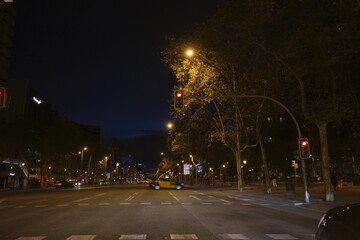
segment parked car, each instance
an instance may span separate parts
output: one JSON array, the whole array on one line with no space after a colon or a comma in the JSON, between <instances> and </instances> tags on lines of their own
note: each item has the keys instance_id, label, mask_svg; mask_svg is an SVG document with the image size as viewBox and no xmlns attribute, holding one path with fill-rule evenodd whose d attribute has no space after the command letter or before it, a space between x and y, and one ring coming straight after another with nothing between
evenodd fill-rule
<instances>
[{"instance_id":1,"label":"parked car","mask_svg":"<svg viewBox=\"0 0 360 240\"><path fill-rule=\"evenodd\" d=\"M178 190L183 188L184 186L184 184L179 182L176 182L170 179L165 179L165 178L163 179L159 179L154 182L153 183L153 188L157 190L163 188L171 188L176 189Z\"/></svg>"},{"instance_id":2,"label":"parked car","mask_svg":"<svg viewBox=\"0 0 360 240\"><path fill-rule=\"evenodd\" d=\"M55 184L54 182L53 186L58 189L59 188L64 189L69 188L73 188L73 184L69 182L65 181L55 181Z\"/></svg>"},{"instance_id":3,"label":"parked car","mask_svg":"<svg viewBox=\"0 0 360 240\"><path fill-rule=\"evenodd\" d=\"M337 207L331 209L326 212L319 222L318 227L316 234L316 240L337 240L341 239L348 240L360 240L360 202L355 204L350 204Z\"/></svg>"}]
</instances>

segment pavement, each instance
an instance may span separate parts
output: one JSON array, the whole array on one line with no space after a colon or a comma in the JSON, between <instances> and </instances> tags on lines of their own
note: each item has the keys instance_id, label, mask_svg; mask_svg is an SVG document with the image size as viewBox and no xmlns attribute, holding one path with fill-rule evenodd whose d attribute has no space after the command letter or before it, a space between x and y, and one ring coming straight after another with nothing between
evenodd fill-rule
<instances>
[{"instance_id":1,"label":"pavement","mask_svg":"<svg viewBox=\"0 0 360 240\"><path fill-rule=\"evenodd\" d=\"M306 204L305 199L304 187L299 184L295 187L295 192L289 192L285 183L280 182L277 187L272 187L272 193L268 195L264 186L261 186L257 183L245 186L243 192L240 192L234 184L228 183L214 186L206 185L187 185L186 188L201 189L206 189L206 188L220 191L235 196L244 197L282 204L286 203L287 205L300 206L319 210L324 212L331 208L342 205L360 202L360 185L348 186L334 190L334 201L325 201L325 189L323 184L314 184L307 189L310 195L310 202ZM0 189L0 192L7 192L40 191L45 189L36 188L38 189L24 189L20 190L6 189ZM93 188L97 186L82 186L81 189Z\"/></svg>"},{"instance_id":2,"label":"pavement","mask_svg":"<svg viewBox=\"0 0 360 240\"><path fill-rule=\"evenodd\" d=\"M297 185L294 192L287 191L285 183L278 183L278 187L272 187L272 193L268 195L264 186L260 186L256 184L245 187L243 192L241 192L234 186L228 185L207 187L202 185L192 186L195 188L212 188L233 195L245 196L265 201L283 203L287 203L288 205L299 206L325 211L334 207L342 205L360 202L360 185L356 185L349 187L340 188L334 191L334 201L325 201L325 189L323 184L314 184L310 187L308 187L308 192L310 196L310 202L306 204L305 197L304 187L300 185Z\"/></svg>"}]
</instances>

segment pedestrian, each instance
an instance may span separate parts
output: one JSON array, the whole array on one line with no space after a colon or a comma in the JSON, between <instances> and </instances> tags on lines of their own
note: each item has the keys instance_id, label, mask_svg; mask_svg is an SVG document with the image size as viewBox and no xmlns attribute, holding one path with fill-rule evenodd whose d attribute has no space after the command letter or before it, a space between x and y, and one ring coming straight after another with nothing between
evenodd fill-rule
<instances>
[{"instance_id":1,"label":"pedestrian","mask_svg":"<svg viewBox=\"0 0 360 240\"><path fill-rule=\"evenodd\" d=\"M272 178L272 183L273 187L277 187L277 182L276 177L273 173Z\"/></svg>"}]
</instances>

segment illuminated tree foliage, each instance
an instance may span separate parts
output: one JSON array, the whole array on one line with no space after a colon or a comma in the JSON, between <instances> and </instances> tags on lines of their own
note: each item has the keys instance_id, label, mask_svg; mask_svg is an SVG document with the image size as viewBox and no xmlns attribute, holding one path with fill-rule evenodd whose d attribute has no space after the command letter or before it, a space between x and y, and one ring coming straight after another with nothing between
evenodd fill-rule
<instances>
[{"instance_id":1,"label":"illuminated tree foliage","mask_svg":"<svg viewBox=\"0 0 360 240\"><path fill-rule=\"evenodd\" d=\"M297 1L251 0L246 1L232 1L225 4L213 17L208 20L191 35L177 40L171 39L167 48L163 52L166 62L174 72L179 82L177 87L185 91L186 96L207 96L204 98L186 97L185 109L173 113L179 118L187 117L192 120L201 119L212 120L212 132L237 155L238 168L241 167L240 152L256 143L255 139L261 143L261 114L275 110L257 100L235 100L231 98L214 98L210 96L250 95L254 94L269 96L282 102L298 115L305 123L314 124L319 130L323 170L323 177L325 184L326 200L330 201L334 200L333 191L330 179L329 157L327 139L327 129L329 124L335 124L356 119L359 113L359 68L359 47L360 20L359 16L360 2L356 0L341 1L337 0ZM194 48L194 54L191 58L184 55L185 48ZM239 132L241 147L236 147L236 132ZM264 151L263 156L263 166L267 168L266 155Z\"/></svg>"}]
</instances>

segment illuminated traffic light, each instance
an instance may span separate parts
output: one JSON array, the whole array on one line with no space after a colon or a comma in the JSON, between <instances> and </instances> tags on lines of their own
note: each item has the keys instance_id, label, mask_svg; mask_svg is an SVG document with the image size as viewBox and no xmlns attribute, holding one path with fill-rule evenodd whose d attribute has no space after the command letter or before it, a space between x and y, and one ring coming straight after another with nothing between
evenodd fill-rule
<instances>
[{"instance_id":1,"label":"illuminated traffic light","mask_svg":"<svg viewBox=\"0 0 360 240\"><path fill-rule=\"evenodd\" d=\"M299 148L300 158L303 159L308 159L310 158L310 154L309 141L307 138L301 138L303 139L299 139Z\"/></svg>"},{"instance_id":2,"label":"illuminated traffic light","mask_svg":"<svg viewBox=\"0 0 360 240\"><path fill-rule=\"evenodd\" d=\"M0 87L0 108L4 108L6 104L6 91L4 87Z\"/></svg>"},{"instance_id":3,"label":"illuminated traffic light","mask_svg":"<svg viewBox=\"0 0 360 240\"><path fill-rule=\"evenodd\" d=\"M297 165L296 160L292 160L292 167L293 167L297 169L298 167L298 163Z\"/></svg>"},{"instance_id":4,"label":"illuminated traffic light","mask_svg":"<svg viewBox=\"0 0 360 240\"><path fill-rule=\"evenodd\" d=\"M184 95L183 91L177 91L179 90L175 91L174 96L174 105L175 109L183 109L184 105Z\"/></svg>"}]
</instances>

